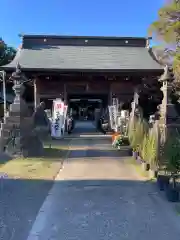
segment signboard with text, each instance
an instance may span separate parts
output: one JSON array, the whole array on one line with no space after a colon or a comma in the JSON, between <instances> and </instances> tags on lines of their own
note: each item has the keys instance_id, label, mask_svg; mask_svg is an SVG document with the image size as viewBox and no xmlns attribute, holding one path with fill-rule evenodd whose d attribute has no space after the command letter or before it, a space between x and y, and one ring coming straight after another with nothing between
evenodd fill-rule
<instances>
[{"instance_id":1,"label":"signboard with text","mask_svg":"<svg viewBox=\"0 0 180 240\"><path fill-rule=\"evenodd\" d=\"M64 132L64 124L67 112L67 107L61 99L55 99L53 102L53 108L52 125L52 136L57 138L61 137Z\"/></svg>"}]
</instances>

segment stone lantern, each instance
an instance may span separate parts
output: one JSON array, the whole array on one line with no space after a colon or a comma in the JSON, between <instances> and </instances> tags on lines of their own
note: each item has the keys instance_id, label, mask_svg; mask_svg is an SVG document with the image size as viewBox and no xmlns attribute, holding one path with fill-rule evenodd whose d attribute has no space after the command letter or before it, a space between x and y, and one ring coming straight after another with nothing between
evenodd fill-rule
<instances>
[{"instance_id":1,"label":"stone lantern","mask_svg":"<svg viewBox=\"0 0 180 240\"><path fill-rule=\"evenodd\" d=\"M175 105L171 103L171 96L173 88L173 84L172 84L174 80L174 76L171 69L167 66L166 66L164 70L164 73L159 80L163 85L161 89L162 93L163 91L163 97L164 95L160 109L160 118L163 122L166 125L173 124L179 120L179 117L177 112L174 106Z\"/></svg>"},{"instance_id":2,"label":"stone lantern","mask_svg":"<svg viewBox=\"0 0 180 240\"><path fill-rule=\"evenodd\" d=\"M167 66L166 66L164 70L164 73L159 80L163 85L161 89L161 90L163 93L163 99L159 109L160 109L159 114L160 116L159 121L159 125L162 139L161 139L164 143L168 135L169 130L173 129L171 128L176 128L180 126L180 119L178 114L175 108L174 104L171 103L171 96L173 88L174 75L173 74L172 69Z\"/></svg>"},{"instance_id":3,"label":"stone lantern","mask_svg":"<svg viewBox=\"0 0 180 240\"><path fill-rule=\"evenodd\" d=\"M13 119L14 123L19 129L19 137L17 138L17 142L19 139L19 144L17 144L20 148L21 149L21 153L24 157L33 156L38 156L42 154L43 152L43 145L41 141L34 130L33 122L33 118L31 117L30 116L27 104L26 103L22 96L25 90L24 83L29 82L29 81L22 72L20 64L17 64L16 70L12 74L11 79L13 82L13 89L15 93L15 97L13 102L10 107L9 116Z\"/></svg>"},{"instance_id":4,"label":"stone lantern","mask_svg":"<svg viewBox=\"0 0 180 240\"><path fill-rule=\"evenodd\" d=\"M22 72L21 69L19 62L16 67L16 68L15 72L13 72L10 79L13 81L13 88L15 95L14 101L13 102L10 107L10 114L14 115L14 114L18 116L22 115L24 116L28 114L28 108L25 102L22 98L22 96L24 92L25 88L23 84L29 81Z\"/></svg>"}]
</instances>

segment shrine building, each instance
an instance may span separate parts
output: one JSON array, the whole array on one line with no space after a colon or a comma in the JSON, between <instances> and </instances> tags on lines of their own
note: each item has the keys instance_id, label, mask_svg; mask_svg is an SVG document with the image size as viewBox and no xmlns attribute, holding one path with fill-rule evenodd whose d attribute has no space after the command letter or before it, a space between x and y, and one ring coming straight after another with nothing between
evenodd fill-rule
<instances>
[{"instance_id":1,"label":"shrine building","mask_svg":"<svg viewBox=\"0 0 180 240\"><path fill-rule=\"evenodd\" d=\"M12 62L0 68L6 71L8 77L15 69L17 64L19 63L23 72L27 78L32 80L32 86L28 85L24 96L29 103L37 106L40 101L45 101L47 108L51 109L53 99L62 97L69 107L74 110L78 118L83 113L94 112L95 108L101 108L106 109L108 105L112 105L112 97L118 98L120 102L125 103L132 101L135 88L146 77L158 78L163 72L163 68L158 62L155 55L149 45L149 39L140 37L104 37L82 36L61 36L39 35L22 35L22 45L18 50L16 56Z\"/></svg>"}]
</instances>

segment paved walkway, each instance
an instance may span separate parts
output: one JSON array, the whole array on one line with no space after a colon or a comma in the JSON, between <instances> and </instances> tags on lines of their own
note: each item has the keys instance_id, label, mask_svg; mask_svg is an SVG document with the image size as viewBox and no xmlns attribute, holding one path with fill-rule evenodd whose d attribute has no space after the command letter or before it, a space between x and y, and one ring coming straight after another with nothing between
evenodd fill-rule
<instances>
[{"instance_id":1,"label":"paved walkway","mask_svg":"<svg viewBox=\"0 0 180 240\"><path fill-rule=\"evenodd\" d=\"M100 137L100 136L104 138L109 137L111 136L107 134L102 134L102 132L98 132L98 130L96 128L96 123L93 121L76 121L75 124L75 128L72 133L73 134L68 135L67 133L66 137L72 138L83 137Z\"/></svg>"},{"instance_id":2,"label":"paved walkway","mask_svg":"<svg viewBox=\"0 0 180 240\"><path fill-rule=\"evenodd\" d=\"M108 139L91 138L87 139L80 138L72 141L70 157L64 162L64 167L58 175L53 188L49 194L40 211L30 233L28 240L126 240L150 240L154 239L163 240L176 240L180 239L180 230L179 219L170 207L168 203L161 198L153 185L140 178L133 168L127 162L127 157L123 156L123 152L119 153L118 151L112 150Z\"/></svg>"}]
</instances>

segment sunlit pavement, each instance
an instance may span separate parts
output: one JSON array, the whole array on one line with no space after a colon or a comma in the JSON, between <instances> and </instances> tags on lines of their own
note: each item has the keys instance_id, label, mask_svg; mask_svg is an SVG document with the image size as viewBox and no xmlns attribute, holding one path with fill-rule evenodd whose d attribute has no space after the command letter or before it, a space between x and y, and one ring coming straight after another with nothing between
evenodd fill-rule
<instances>
[{"instance_id":1,"label":"sunlit pavement","mask_svg":"<svg viewBox=\"0 0 180 240\"><path fill-rule=\"evenodd\" d=\"M40 211L27 240L126 240L150 240L154 239L161 240L179 240L180 232L179 218L166 201L161 198L155 187L152 183L148 182L143 179L135 172L134 168L127 163L126 153L116 151L111 149L111 145L108 139L78 139L72 141L71 152L68 159L65 161L63 169L58 175L54 186L49 194Z\"/></svg>"}]
</instances>

